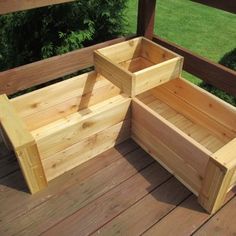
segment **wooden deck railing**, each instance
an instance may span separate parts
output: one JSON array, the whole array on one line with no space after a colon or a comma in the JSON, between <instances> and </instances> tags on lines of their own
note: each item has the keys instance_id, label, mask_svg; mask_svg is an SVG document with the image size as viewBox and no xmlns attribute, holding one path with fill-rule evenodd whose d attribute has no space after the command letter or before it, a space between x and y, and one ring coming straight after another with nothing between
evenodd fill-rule
<instances>
[{"instance_id":1,"label":"wooden deck railing","mask_svg":"<svg viewBox=\"0 0 236 236\"><path fill-rule=\"evenodd\" d=\"M36 85L44 83L55 79L75 72L93 65L93 50L112 44L126 40L128 37L123 37L78 50L69 53L33 63L6 71L0 73L0 94L5 93L9 95ZM227 68L195 54L190 51L157 36L153 35L155 14L156 0L139 0L137 36L142 35L176 52L185 57L184 69L190 73L211 84L235 96L236 96L236 73L233 71ZM30 0L6 0L4 1L0 1L0 14L29 9L55 4L71 2L74 0L44 0L40 1Z\"/></svg>"}]
</instances>

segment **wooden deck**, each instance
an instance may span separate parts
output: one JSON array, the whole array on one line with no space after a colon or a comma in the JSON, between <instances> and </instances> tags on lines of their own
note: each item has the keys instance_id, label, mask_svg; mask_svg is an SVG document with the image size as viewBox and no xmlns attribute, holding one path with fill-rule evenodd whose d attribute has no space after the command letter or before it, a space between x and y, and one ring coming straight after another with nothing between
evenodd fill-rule
<instances>
[{"instance_id":1,"label":"wooden deck","mask_svg":"<svg viewBox=\"0 0 236 236\"><path fill-rule=\"evenodd\" d=\"M14 156L8 155L1 144L0 149L0 235L61 235L126 235L130 236L135 235L207 235L236 235L236 203L235 190L231 191L223 208L216 214L211 217L198 205L195 197L177 180L166 171L132 141L128 140L117 147L109 150L92 160L52 181L47 189L33 196L29 194Z\"/></svg>"}]
</instances>

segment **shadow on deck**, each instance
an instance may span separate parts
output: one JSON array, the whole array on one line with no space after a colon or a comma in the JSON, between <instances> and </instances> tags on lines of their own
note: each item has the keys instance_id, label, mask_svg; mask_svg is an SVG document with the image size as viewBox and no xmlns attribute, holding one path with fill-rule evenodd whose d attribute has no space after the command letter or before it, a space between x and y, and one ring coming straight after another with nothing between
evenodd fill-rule
<instances>
[{"instance_id":1,"label":"shadow on deck","mask_svg":"<svg viewBox=\"0 0 236 236\"><path fill-rule=\"evenodd\" d=\"M129 140L109 150L90 161L80 166L52 181L47 189L32 196L28 191L17 163L12 155L6 155L6 151L1 146L0 173L0 235L84 235L186 235L213 235L217 233L221 235L228 235L236 232L236 226L233 222L236 216L236 204L235 191L231 191L223 208L216 214L210 217L197 203L196 197L191 194L181 183L172 176L132 141Z\"/></svg>"}]
</instances>

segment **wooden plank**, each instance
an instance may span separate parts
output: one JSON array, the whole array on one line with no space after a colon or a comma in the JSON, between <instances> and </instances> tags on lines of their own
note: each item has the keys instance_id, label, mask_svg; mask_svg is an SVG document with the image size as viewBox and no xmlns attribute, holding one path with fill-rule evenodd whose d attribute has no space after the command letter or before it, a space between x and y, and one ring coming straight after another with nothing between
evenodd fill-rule
<instances>
[{"instance_id":1,"label":"wooden plank","mask_svg":"<svg viewBox=\"0 0 236 236\"><path fill-rule=\"evenodd\" d=\"M136 95L146 91L164 83L170 80L178 78L180 75L182 70L183 60L182 58L174 58L172 59L153 66L134 73L135 77L135 85L134 89Z\"/></svg>"},{"instance_id":2,"label":"wooden plank","mask_svg":"<svg viewBox=\"0 0 236 236\"><path fill-rule=\"evenodd\" d=\"M37 142L42 160L49 157L57 152L61 151L78 142L86 138L91 136L96 133L114 125L124 120L129 118L130 114L130 99L122 96L119 96L109 99L104 102L94 106L77 114L73 114L64 118L34 131L32 133ZM117 100L117 97L121 99Z\"/></svg>"},{"instance_id":3,"label":"wooden plank","mask_svg":"<svg viewBox=\"0 0 236 236\"><path fill-rule=\"evenodd\" d=\"M95 158L85 163L57 178L56 180L52 181L45 191L42 191L31 197L26 193L27 189L22 175L20 171L16 171L15 173L11 174L5 178L0 180L0 198L1 206L0 217L2 221L0 223L1 226L5 223L14 221L14 219L20 217L26 213L24 212L28 212L52 198L57 198L57 196L61 195L73 186L74 184L76 189L80 183L85 182L89 178L98 172L99 172L105 168L109 168L113 163L119 160L129 158L127 156L139 148L132 140L128 140L117 146L99 155ZM127 166L127 162L125 165Z\"/></svg>"},{"instance_id":4,"label":"wooden plank","mask_svg":"<svg viewBox=\"0 0 236 236\"><path fill-rule=\"evenodd\" d=\"M127 209L149 193L158 186L167 180L170 176L167 172L156 163L154 163L134 176L113 189L83 208L76 212L72 215L60 222L42 235L57 235L60 231L60 234L69 235L73 234L76 235L88 235L95 231L115 217Z\"/></svg>"},{"instance_id":5,"label":"wooden plank","mask_svg":"<svg viewBox=\"0 0 236 236\"><path fill-rule=\"evenodd\" d=\"M93 72L91 73L85 74L63 82L29 93L11 100L11 101L16 108L18 112L25 122L29 130L33 130L41 127L76 112L89 107L119 94L120 90L103 77L95 75L97 74Z\"/></svg>"},{"instance_id":6,"label":"wooden plank","mask_svg":"<svg viewBox=\"0 0 236 236\"><path fill-rule=\"evenodd\" d=\"M172 150L179 156L189 165L198 172L200 176L204 177L205 173L205 169L209 158L211 154L208 150L199 144L194 140L183 132L175 127L174 125L167 121L157 113L152 110L147 106L135 98L132 102L132 120L136 121L139 125L145 127L145 129L155 136L159 138L163 144L167 145Z\"/></svg>"},{"instance_id":7,"label":"wooden plank","mask_svg":"<svg viewBox=\"0 0 236 236\"><path fill-rule=\"evenodd\" d=\"M189 165L184 161L182 157L179 156L166 145L163 144L160 139L149 132L139 125L133 120L132 123L132 132L131 136L133 140L137 143L146 151L166 169L177 178L188 188L197 195L198 195L202 185L202 177Z\"/></svg>"},{"instance_id":8,"label":"wooden plank","mask_svg":"<svg viewBox=\"0 0 236 236\"><path fill-rule=\"evenodd\" d=\"M97 72L101 74L109 80L115 85L119 88L121 89L121 91L128 95L132 95L133 80L134 80L132 73L128 71L123 68L118 64L113 63L113 62L104 56L98 51L94 51L94 57L95 69Z\"/></svg>"},{"instance_id":9,"label":"wooden plank","mask_svg":"<svg viewBox=\"0 0 236 236\"><path fill-rule=\"evenodd\" d=\"M156 64L181 56L177 54L162 46L157 44L152 41L145 38L143 38L142 41L141 56L147 59L155 64Z\"/></svg>"},{"instance_id":10,"label":"wooden plank","mask_svg":"<svg viewBox=\"0 0 236 236\"><path fill-rule=\"evenodd\" d=\"M236 132L236 108L215 96L193 84L184 79L176 79L162 86L167 89L173 93L178 97L189 103L196 108L209 116L213 119L225 126L231 131ZM202 100L206 101L203 104Z\"/></svg>"},{"instance_id":11,"label":"wooden plank","mask_svg":"<svg viewBox=\"0 0 236 236\"><path fill-rule=\"evenodd\" d=\"M235 221L236 213L235 209L236 205L236 197L234 197L219 213L214 216L207 222L198 230L193 234L194 236L209 235L234 235L236 231L236 226Z\"/></svg>"},{"instance_id":12,"label":"wooden plank","mask_svg":"<svg viewBox=\"0 0 236 236\"><path fill-rule=\"evenodd\" d=\"M15 151L24 147L30 145L34 143L34 139L33 138L28 131L25 124L23 122L19 117L17 112L11 104L9 100L6 95L1 95L0 98L0 121L1 125L10 141Z\"/></svg>"},{"instance_id":13,"label":"wooden plank","mask_svg":"<svg viewBox=\"0 0 236 236\"><path fill-rule=\"evenodd\" d=\"M236 2L233 0L222 1L218 0L192 0L195 2L199 3L212 7L220 9L226 11L233 13L236 13Z\"/></svg>"},{"instance_id":14,"label":"wooden plank","mask_svg":"<svg viewBox=\"0 0 236 236\"><path fill-rule=\"evenodd\" d=\"M198 198L199 203L210 213L215 213L222 206L224 202L232 180L233 175L235 174L236 166L232 164L232 157L234 157L233 161L235 164L235 141L231 144L227 145L215 153L213 155L209 160L206 170L206 174L203 181L203 185ZM225 163L221 163L221 162L225 159ZM231 149L233 143L233 151Z\"/></svg>"},{"instance_id":15,"label":"wooden plank","mask_svg":"<svg viewBox=\"0 0 236 236\"><path fill-rule=\"evenodd\" d=\"M112 153L116 152L113 148L112 152L106 153L107 157L104 156L95 162L95 170L97 165L103 166L103 168L94 172L94 166L91 162L86 168L81 169L72 175L72 173L68 174L67 181L55 180L57 183L56 185L58 189L51 192L52 196L47 193L44 197L45 201L32 209L23 211L24 217L20 215L12 220L5 221L0 223L0 232L8 235L16 234L19 235L32 235L41 234L51 227L60 222L65 218L72 215L79 210L83 209L100 197L102 197L110 190L114 191L113 189L131 178L137 174L137 172L149 166L153 161L144 151L137 149L131 152L127 155L116 157L116 161L109 161L108 157L112 159ZM155 180L155 184L157 182L164 181L168 175L164 170L159 170L156 165L155 171L158 171L162 173L156 174L152 170L151 176L156 177L160 176L159 180ZM139 178L136 177L132 183L140 182L144 184L140 185L148 186L148 181L139 176ZM148 191L144 187L135 195L138 196ZM64 186L69 184L64 182L69 182L70 187L65 189ZM60 181L61 186L60 186L58 181Z\"/></svg>"},{"instance_id":16,"label":"wooden plank","mask_svg":"<svg viewBox=\"0 0 236 236\"><path fill-rule=\"evenodd\" d=\"M103 48L96 50L100 53L111 60L114 63L119 63L132 59L136 58L141 55L141 50L142 46L143 38L139 37L139 38L132 39L126 42L123 42Z\"/></svg>"},{"instance_id":17,"label":"wooden plank","mask_svg":"<svg viewBox=\"0 0 236 236\"><path fill-rule=\"evenodd\" d=\"M103 130L61 151L56 153L43 161L44 170L48 181L49 181L83 163L94 158L101 153L115 146L124 141L130 137L130 120L125 120L113 126Z\"/></svg>"},{"instance_id":18,"label":"wooden plank","mask_svg":"<svg viewBox=\"0 0 236 236\"><path fill-rule=\"evenodd\" d=\"M39 153L33 137L27 129L23 121L19 118L17 113L14 108L10 103L6 95L0 95L0 118L1 124L9 140L10 141L15 152L19 163L31 193L34 193L42 189L47 186L47 183L43 169Z\"/></svg>"},{"instance_id":19,"label":"wooden plank","mask_svg":"<svg viewBox=\"0 0 236 236\"><path fill-rule=\"evenodd\" d=\"M179 204L187 197L189 196L190 192L180 183L174 178L172 178L153 191L134 205L108 223L93 234L93 236L98 235L143 235L144 232L154 224L164 217L169 213ZM157 235L156 233L152 235Z\"/></svg>"},{"instance_id":20,"label":"wooden plank","mask_svg":"<svg viewBox=\"0 0 236 236\"><path fill-rule=\"evenodd\" d=\"M210 134L211 134L222 141L222 144L225 144L235 137L236 133L235 133L226 127L222 124L216 121L212 116L208 116L207 112L202 112L198 108L198 107L192 105L191 100L185 101L187 100L183 100L178 96L176 96L175 92L167 89L166 90L165 85L156 88L152 90L154 96L155 96L162 101L167 104L175 110L189 119L194 123L198 124ZM205 101L204 96L203 98L202 96L201 101Z\"/></svg>"},{"instance_id":21,"label":"wooden plank","mask_svg":"<svg viewBox=\"0 0 236 236\"><path fill-rule=\"evenodd\" d=\"M117 43L122 42L133 37L132 35L127 37L122 37L101 43L61 55L22 66L2 72L0 72L0 94L6 93L7 94L12 94L17 92L31 87L40 84L53 80L57 78L77 72L80 70L90 67L94 65L93 54L94 50L111 45Z\"/></svg>"},{"instance_id":22,"label":"wooden plank","mask_svg":"<svg viewBox=\"0 0 236 236\"><path fill-rule=\"evenodd\" d=\"M137 35L142 36L144 36L150 39L152 39L154 31L155 15L156 4L156 0L139 0L138 5L138 10L137 29Z\"/></svg>"},{"instance_id":23,"label":"wooden plank","mask_svg":"<svg viewBox=\"0 0 236 236\"><path fill-rule=\"evenodd\" d=\"M69 2L73 2L75 0L42 0L38 1L34 0L3 0L1 1L0 2L0 14L5 14L13 12L25 10L42 7L50 5L65 3Z\"/></svg>"},{"instance_id":24,"label":"wooden plank","mask_svg":"<svg viewBox=\"0 0 236 236\"><path fill-rule=\"evenodd\" d=\"M194 195L192 195L184 201L171 212L154 225L148 231L143 234L144 236L161 235L177 235L175 236L191 235L202 226L205 222L211 218L211 215L205 212L202 207L198 204L197 199ZM232 190L227 196L225 204L236 195ZM220 210L215 216L217 217L221 212ZM171 227L167 226L171 225ZM222 234L225 235L227 234Z\"/></svg>"},{"instance_id":25,"label":"wooden plank","mask_svg":"<svg viewBox=\"0 0 236 236\"><path fill-rule=\"evenodd\" d=\"M213 62L196 54L195 54L188 50L184 48L173 43L163 39L157 36L153 36L153 41L177 53L185 58L184 65L183 69L192 74L198 77L208 83L235 96L236 96L236 82L235 84L236 76L236 72L216 63Z\"/></svg>"}]
</instances>

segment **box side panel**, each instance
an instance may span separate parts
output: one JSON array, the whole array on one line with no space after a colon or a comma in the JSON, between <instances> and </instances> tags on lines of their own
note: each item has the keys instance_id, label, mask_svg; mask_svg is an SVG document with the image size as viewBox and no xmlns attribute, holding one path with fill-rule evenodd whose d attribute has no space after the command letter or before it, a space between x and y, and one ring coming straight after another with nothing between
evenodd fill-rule
<instances>
[{"instance_id":1,"label":"box side panel","mask_svg":"<svg viewBox=\"0 0 236 236\"><path fill-rule=\"evenodd\" d=\"M92 72L51 86L46 87L40 90L35 91L31 93L21 96L11 100L12 103L26 124L28 129L31 131L73 113L81 110L98 103L117 95L120 93L120 89L115 86L103 77L96 74L97 73Z\"/></svg>"},{"instance_id":2,"label":"box side panel","mask_svg":"<svg viewBox=\"0 0 236 236\"><path fill-rule=\"evenodd\" d=\"M175 58L170 60L143 70L135 73L136 76L135 81L136 79L135 94L137 95L150 89L167 82L167 81L172 80L177 78L181 75L182 69L182 58Z\"/></svg>"},{"instance_id":3,"label":"box side panel","mask_svg":"<svg viewBox=\"0 0 236 236\"><path fill-rule=\"evenodd\" d=\"M14 108L6 96L3 94L0 98L0 115L1 125L15 152L23 174L31 193L37 192L47 186L47 183L42 165L39 153L34 139L27 129L24 123L18 115Z\"/></svg>"},{"instance_id":4,"label":"box side panel","mask_svg":"<svg viewBox=\"0 0 236 236\"><path fill-rule=\"evenodd\" d=\"M48 158L58 152L62 151L80 141L91 136L120 122L124 120L129 118L130 103L130 99L126 99L121 97L121 100L112 103L112 100L107 100L106 102L93 107L89 110L84 111L86 114L74 114L71 116L53 123L49 125L36 130L32 133L36 140L42 160Z\"/></svg>"},{"instance_id":5,"label":"box side panel","mask_svg":"<svg viewBox=\"0 0 236 236\"><path fill-rule=\"evenodd\" d=\"M198 143L173 125L165 120L165 119L155 112L153 111L141 102L136 99L132 102L132 120L137 121L140 125L144 127L148 130L153 133L166 145L177 154L189 165L198 172L200 176L204 176L206 167L209 157L211 153Z\"/></svg>"},{"instance_id":6,"label":"box side panel","mask_svg":"<svg viewBox=\"0 0 236 236\"><path fill-rule=\"evenodd\" d=\"M94 55L94 60L96 71L101 74L109 80L115 85L119 88L120 88L122 92L126 93L127 95L131 95L132 93L132 78L133 78L132 74L127 71L126 71L121 67L120 66L115 64L108 59L107 60L104 56L97 52L95 52Z\"/></svg>"},{"instance_id":7,"label":"box side panel","mask_svg":"<svg viewBox=\"0 0 236 236\"><path fill-rule=\"evenodd\" d=\"M71 146L66 149L56 153L50 157L43 160L43 164L45 171L48 182L49 181L77 166L95 157L99 154L130 138L130 118L103 130L88 137Z\"/></svg>"},{"instance_id":8,"label":"box side panel","mask_svg":"<svg viewBox=\"0 0 236 236\"><path fill-rule=\"evenodd\" d=\"M225 125L230 131L234 133L234 138L236 134L236 108L227 103L213 95L193 84L183 79L178 79L180 80L175 80L170 83L165 84L165 88L169 89L174 94L187 102L191 102L191 105L200 110L207 115L221 124Z\"/></svg>"},{"instance_id":9,"label":"box side panel","mask_svg":"<svg viewBox=\"0 0 236 236\"><path fill-rule=\"evenodd\" d=\"M102 55L106 57L114 63L119 63L139 57L141 54L141 46L142 38L136 38L134 39L120 43L110 46L98 50Z\"/></svg>"}]
</instances>

